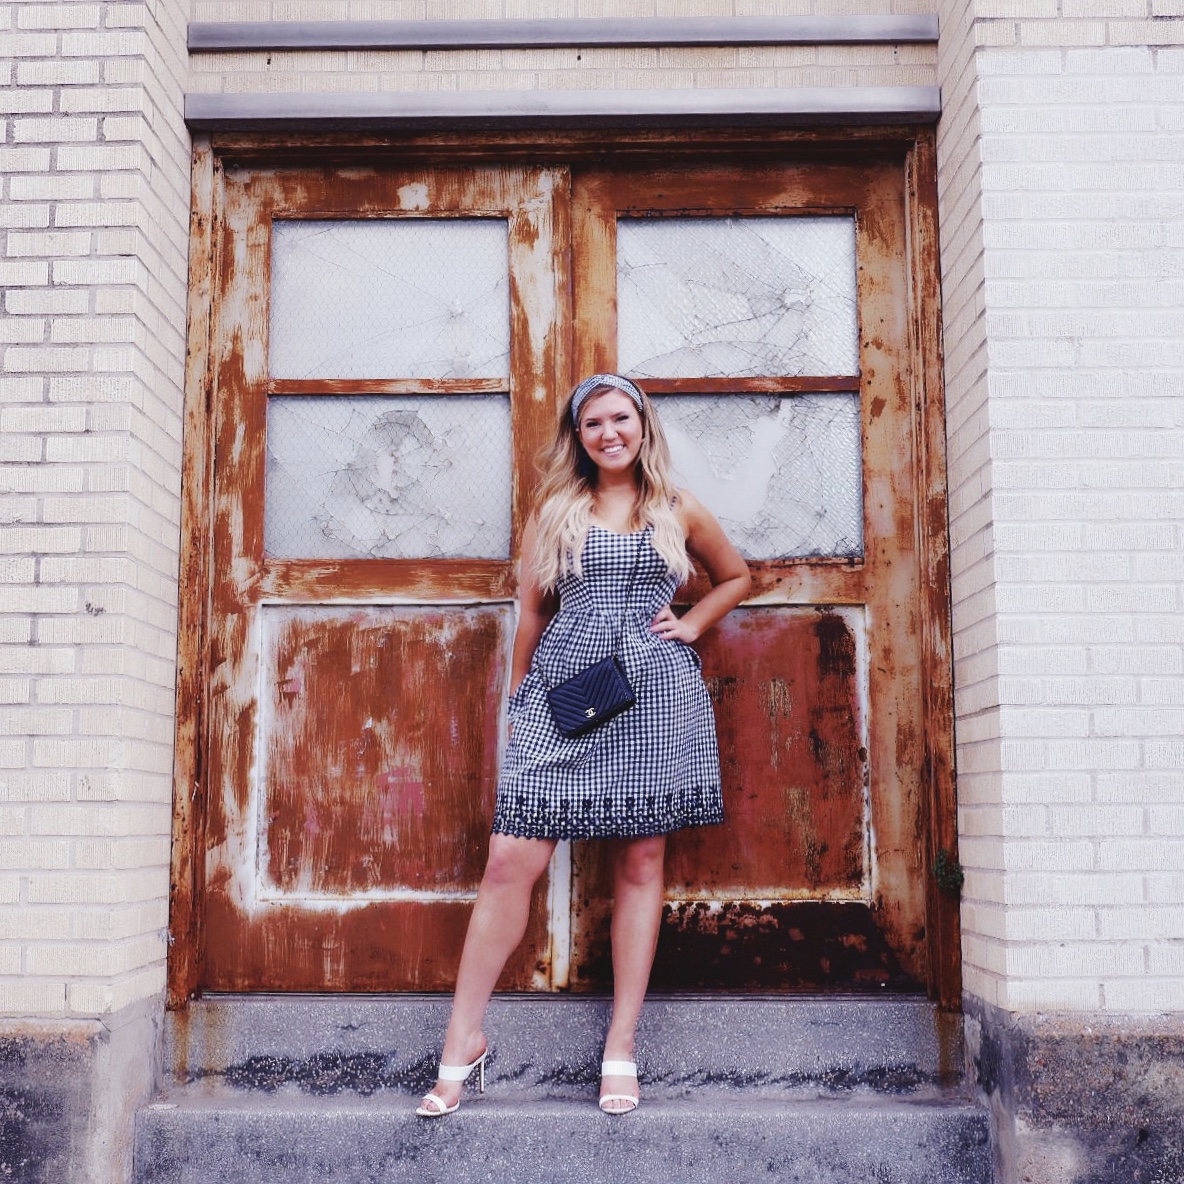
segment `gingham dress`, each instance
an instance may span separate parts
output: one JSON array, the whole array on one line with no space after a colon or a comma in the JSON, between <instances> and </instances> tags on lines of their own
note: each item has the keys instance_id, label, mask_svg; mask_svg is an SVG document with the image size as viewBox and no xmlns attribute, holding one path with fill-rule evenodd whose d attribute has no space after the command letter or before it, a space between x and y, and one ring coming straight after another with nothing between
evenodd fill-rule
<instances>
[{"instance_id":1,"label":"gingham dress","mask_svg":"<svg viewBox=\"0 0 1184 1184\"><path fill-rule=\"evenodd\" d=\"M493 832L525 837L571 839L644 836L723 821L718 750L713 712L695 651L680 641L660 638L649 628L656 613L670 601L679 583L651 544L651 528L625 535L592 525L583 551L581 579L569 574L559 581L560 610L543 631L529 671L509 701L511 735L499 778ZM555 728L546 699L546 689L612 653L619 621L621 625L619 654L637 699L634 706L602 726L577 737L565 737ZM622 622L622 607L635 559L638 563Z\"/></svg>"}]
</instances>

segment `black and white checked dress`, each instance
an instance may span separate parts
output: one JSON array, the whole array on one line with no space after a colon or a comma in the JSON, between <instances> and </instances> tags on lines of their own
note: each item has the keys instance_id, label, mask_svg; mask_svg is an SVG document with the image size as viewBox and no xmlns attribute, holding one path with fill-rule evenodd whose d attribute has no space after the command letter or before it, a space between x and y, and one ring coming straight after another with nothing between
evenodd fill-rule
<instances>
[{"instance_id":1,"label":"black and white checked dress","mask_svg":"<svg viewBox=\"0 0 1184 1184\"><path fill-rule=\"evenodd\" d=\"M568 575L559 580L560 609L544 630L529 671L509 701L511 735L499 778L493 832L518 836L557 839L644 836L723 821L718 749L712 708L696 652L682 642L658 637L650 628L654 615L670 601L679 584L651 543L652 529L622 535L592 524L583 550L583 577ZM553 686L611 653L634 560L638 566L624 614L619 654L637 698L635 706L583 736L565 737L556 729L546 701L544 676Z\"/></svg>"}]
</instances>

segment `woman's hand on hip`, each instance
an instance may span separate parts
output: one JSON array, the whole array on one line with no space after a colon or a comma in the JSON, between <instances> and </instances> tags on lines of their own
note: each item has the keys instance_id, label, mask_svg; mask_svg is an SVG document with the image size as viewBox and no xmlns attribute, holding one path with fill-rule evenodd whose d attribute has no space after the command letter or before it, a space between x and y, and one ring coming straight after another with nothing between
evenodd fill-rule
<instances>
[{"instance_id":1,"label":"woman's hand on hip","mask_svg":"<svg viewBox=\"0 0 1184 1184\"><path fill-rule=\"evenodd\" d=\"M670 605L665 605L656 615L651 625L651 632L666 640L674 640L689 644L697 640L699 634L692 624L677 616Z\"/></svg>"}]
</instances>

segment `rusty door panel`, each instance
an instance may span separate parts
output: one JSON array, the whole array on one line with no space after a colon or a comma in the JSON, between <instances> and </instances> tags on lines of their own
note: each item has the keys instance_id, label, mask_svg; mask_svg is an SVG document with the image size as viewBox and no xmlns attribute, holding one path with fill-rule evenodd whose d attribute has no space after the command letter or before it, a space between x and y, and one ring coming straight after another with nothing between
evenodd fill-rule
<instances>
[{"instance_id":1,"label":"rusty door panel","mask_svg":"<svg viewBox=\"0 0 1184 1184\"><path fill-rule=\"evenodd\" d=\"M473 894L481 877L496 784L502 700L513 628L513 608L503 605L470 607L263 607L264 685L271 692L262 717L261 748L266 760L261 799L263 866L268 883L279 895L339 897L357 893Z\"/></svg>"},{"instance_id":2,"label":"rusty door panel","mask_svg":"<svg viewBox=\"0 0 1184 1184\"><path fill-rule=\"evenodd\" d=\"M789 607L737 609L700 643L705 675L717 715L727 826L682 831L671 837L667 860L667 897L682 900L751 900L799 895L862 898L867 874L865 808L866 749L863 735L866 671L858 669L857 651L864 645L862 613Z\"/></svg>"},{"instance_id":3,"label":"rusty door panel","mask_svg":"<svg viewBox=\"0 0 1184 1184\"><path fill-rule=\"evenodd\" d=\"M567 384L567 175L563 170L488 166L457 169L229 170L221 180L216 322L211 349L213 487L209 574L207 784L201 988L219 990L442 990L451 984L485 854L502 734L517 554L535 455L551 427L550 393ZM295 393L315 399L377 393L486 397L507 394L513 438L510 553L505 559L271 559L264 551L266 429L269 397ZM510 372L498 380L434 379L401 374L355 383L336 377L285 383L271 378L268 358L270 249L273 220L283 218L502 217L508 225ZM501 979L507 989L544 988L551 984L550 883L543 876L525 941Z\"/></svg>"},{"instance_id":4,"label":"rusty door panel","mask_svg":"<svg viewBox=\"0 0 1184 1184\"><path fill-rule=\"evenodd\" d=\"M710 374L657 380L655 390L690 394L859 390L861 414L864 551L860 559L758 558L752 561L753 599L700 643L715 698L724 769L726 822L719 829L675 835L669 843L669 902L653 981L667 987L742 986L795 989L876 984L914 989L928 978L922 788L926 783L920 558L914 409L910 373L909 279L904 174L897 161L871 159L865 162L691 166L581 171L575 176L573 237L578 369L616 367L616 219L842 214L855 218L859 374L837 378L774 375L725 381ZM603 854L581 848L574 857L572 984L594 990L609 981L605 924L610 888ZM695 582L689 599L705 590Z\"/></svg>"}]
</instances>

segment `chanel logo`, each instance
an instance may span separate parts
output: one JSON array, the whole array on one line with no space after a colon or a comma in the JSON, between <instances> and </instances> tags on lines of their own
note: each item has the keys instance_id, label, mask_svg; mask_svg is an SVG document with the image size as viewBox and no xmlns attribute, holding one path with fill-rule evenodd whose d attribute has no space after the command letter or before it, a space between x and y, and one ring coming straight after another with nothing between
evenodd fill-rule
<instances>
[{"instance_id":1,"label":"chanel logo","mask_svg":"<svg viewBox=\"0 0 1184 1184\"><path fill-rule=\"evenodd\" d=\"M584 713L587 718L591 718L595 716L596 712L596 708L591 706L586 708Z\"/></svg>"}]
</instances>

